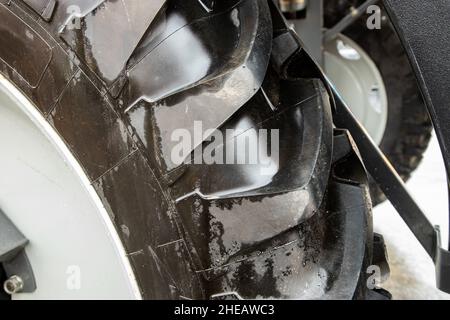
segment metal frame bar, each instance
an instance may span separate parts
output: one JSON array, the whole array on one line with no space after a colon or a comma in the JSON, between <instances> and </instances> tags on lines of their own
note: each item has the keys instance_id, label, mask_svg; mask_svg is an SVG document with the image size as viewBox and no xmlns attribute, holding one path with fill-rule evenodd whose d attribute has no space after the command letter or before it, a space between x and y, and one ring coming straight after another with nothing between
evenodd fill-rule
<instances>
[{"instance_id":1,"label":"metal frame bar","mask_svg":"<svg viewBox=\"0 0 450 320\"><path fill-rule=\"evenodd\" d=\"M25 252L25 247L29 241L17 228L0 208L0 268L3 268L6 275L9 279L5 282L5 288L7 287L6 282L11 281L11 277L19 279L22 283L16 289L22 292L30 293L36 291L36 284L32 268ZM12 291L7 293L12 294Z\"/></svg>"},{"instance_id":2,"label":"metal frame bar","mask_svg":"<svg viewBox=\"0 0 450 320\"><path fill-rule=\"evenodd\" d=\"M450 38L446 32L450 16L450 9L444 0L436 0L431 3L421 0L382 0L405 48L419 83L420 88L437 134L443 155L449 182L450 164L450 67L448 60L450 53ZM418 205L408 192L401 178L377 146L369 137L365 130L354 117L337 92L333 87L336 104L335 124L348 128L356 142L369 172L435 263L437 287L443 291L450 293L450 252L441 247L439 228L432 225ZM435 53L431 55L430 47Z\"/></svg>"},{"instance_id":3,"label":"metal frame bar","mask_svg":"<svg viewBox=\"0 0 450 320\"><path fill-rule=\"evenodd\" d=\"M332 39L337 35L342 32L361 17L371 5L377 4L381 0L367 0L357 8L352 10L343 18L335 25L324 33L324 37L323 38L324 42L328 41Z\"/></svg>"}]
</instances>

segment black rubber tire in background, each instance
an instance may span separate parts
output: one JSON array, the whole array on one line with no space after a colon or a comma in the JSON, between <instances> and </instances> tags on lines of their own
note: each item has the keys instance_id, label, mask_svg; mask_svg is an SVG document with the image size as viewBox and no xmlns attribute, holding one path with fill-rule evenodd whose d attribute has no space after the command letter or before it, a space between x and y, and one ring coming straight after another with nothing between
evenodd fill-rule
<instances>
[{"instance_id":1,"label":"black rubber tire in background","mask_svg":"<svg viewBox=\"0 0 450 320\"><path fill-rule=\"evenodd\" d=\"M369 55L377 65L385 83L388 97L388 120L385 134L381 143L381 148L403 179L407 181L419 165L428 146L432 132L432 124L425 106L413 72L403 47L387 16L382 7L382 29L369 30L366 25L367 16L363 15L360 20L347 29L344 33L358 43ZM346 9L352 4L356 6L363 1L334 1L325 2L325 23L328 28L338 21L346 13ZM372 180L371 191L373 206L385 201L385 196L379 187Z\"/></svg>"}]
</instances>

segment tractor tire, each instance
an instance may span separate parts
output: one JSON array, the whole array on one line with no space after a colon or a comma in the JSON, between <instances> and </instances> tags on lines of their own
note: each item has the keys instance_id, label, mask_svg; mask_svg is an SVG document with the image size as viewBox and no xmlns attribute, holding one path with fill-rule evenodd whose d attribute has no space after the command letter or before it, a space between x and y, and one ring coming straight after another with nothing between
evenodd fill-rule
<instances>
[{"instance_id":1,"label":"tractor tire","mask_svg":"<svg viewBox=\"0 0 450 320\"><path fill-rule=\"evenodd\" d=\"M126 252L143 299L220 299L224 298L331 299L361 299L373 296L375 291L367 289L367 268L372 264L373 242L371 207L366 173L348 131L332 128L332 100L319 72L281 19L272 1L253 0L220 2L209 11L198 1L170 0L160 9L157 4L165 1L99 1L95 7L83 0L66 1L0 0L0 73L29 99L41 116L63 140L82 168L106 209ZM279 129L279 160L275 170L262 177L258 165L214 165L198 164L194 161L177 164L172 161L171 152L176 145L170 135L179 128L193 133L195 121L202 121L204 127L224 132L230 129ZM208 146L211 141L201 141L189 150L194 157L200 145Z\"/></svg>"}]
</instances>

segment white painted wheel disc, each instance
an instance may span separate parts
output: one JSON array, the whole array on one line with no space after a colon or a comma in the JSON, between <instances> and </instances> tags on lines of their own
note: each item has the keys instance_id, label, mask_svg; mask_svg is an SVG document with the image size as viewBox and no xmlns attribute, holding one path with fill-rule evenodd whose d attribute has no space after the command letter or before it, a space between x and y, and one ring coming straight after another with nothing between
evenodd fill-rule
<instances>
[{"instance_id":1,"label":"white painted wheel disc","mask_svg":"<svg viewBox=\"0 0 450 320\"><path fill-rule=\"evenodd\" d=\"M4 212L16 226L30 241L25 251L30 261L36 281L37 288L36 292L15 294L12 299L129 299L140 298L135 279L119 238L105 209L80 166L57 134L37 110L8 80L0 75L0 206Z\"/></svg>"}]
</instances>

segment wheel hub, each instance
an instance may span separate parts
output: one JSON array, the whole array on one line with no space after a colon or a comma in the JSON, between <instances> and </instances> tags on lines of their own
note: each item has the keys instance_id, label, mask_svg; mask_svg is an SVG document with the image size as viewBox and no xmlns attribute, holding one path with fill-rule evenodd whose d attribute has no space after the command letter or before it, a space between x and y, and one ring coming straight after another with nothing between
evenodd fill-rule
<instances>
[{"instance_id":1,"label":"wheel hub","mask_svg":"<svg viewBox=\"0 0 450 320\"><path fill-rule=\"evenodd\" d=\"M376 143L380 144L383 138L387 123L388 117L388 102L386 90L383 79L376 65L365 51L351 39L339 33L338 36L324 44L324 50L325 72L342 96L356 117L362 124Z\"/></svg>"}]
</instances>

